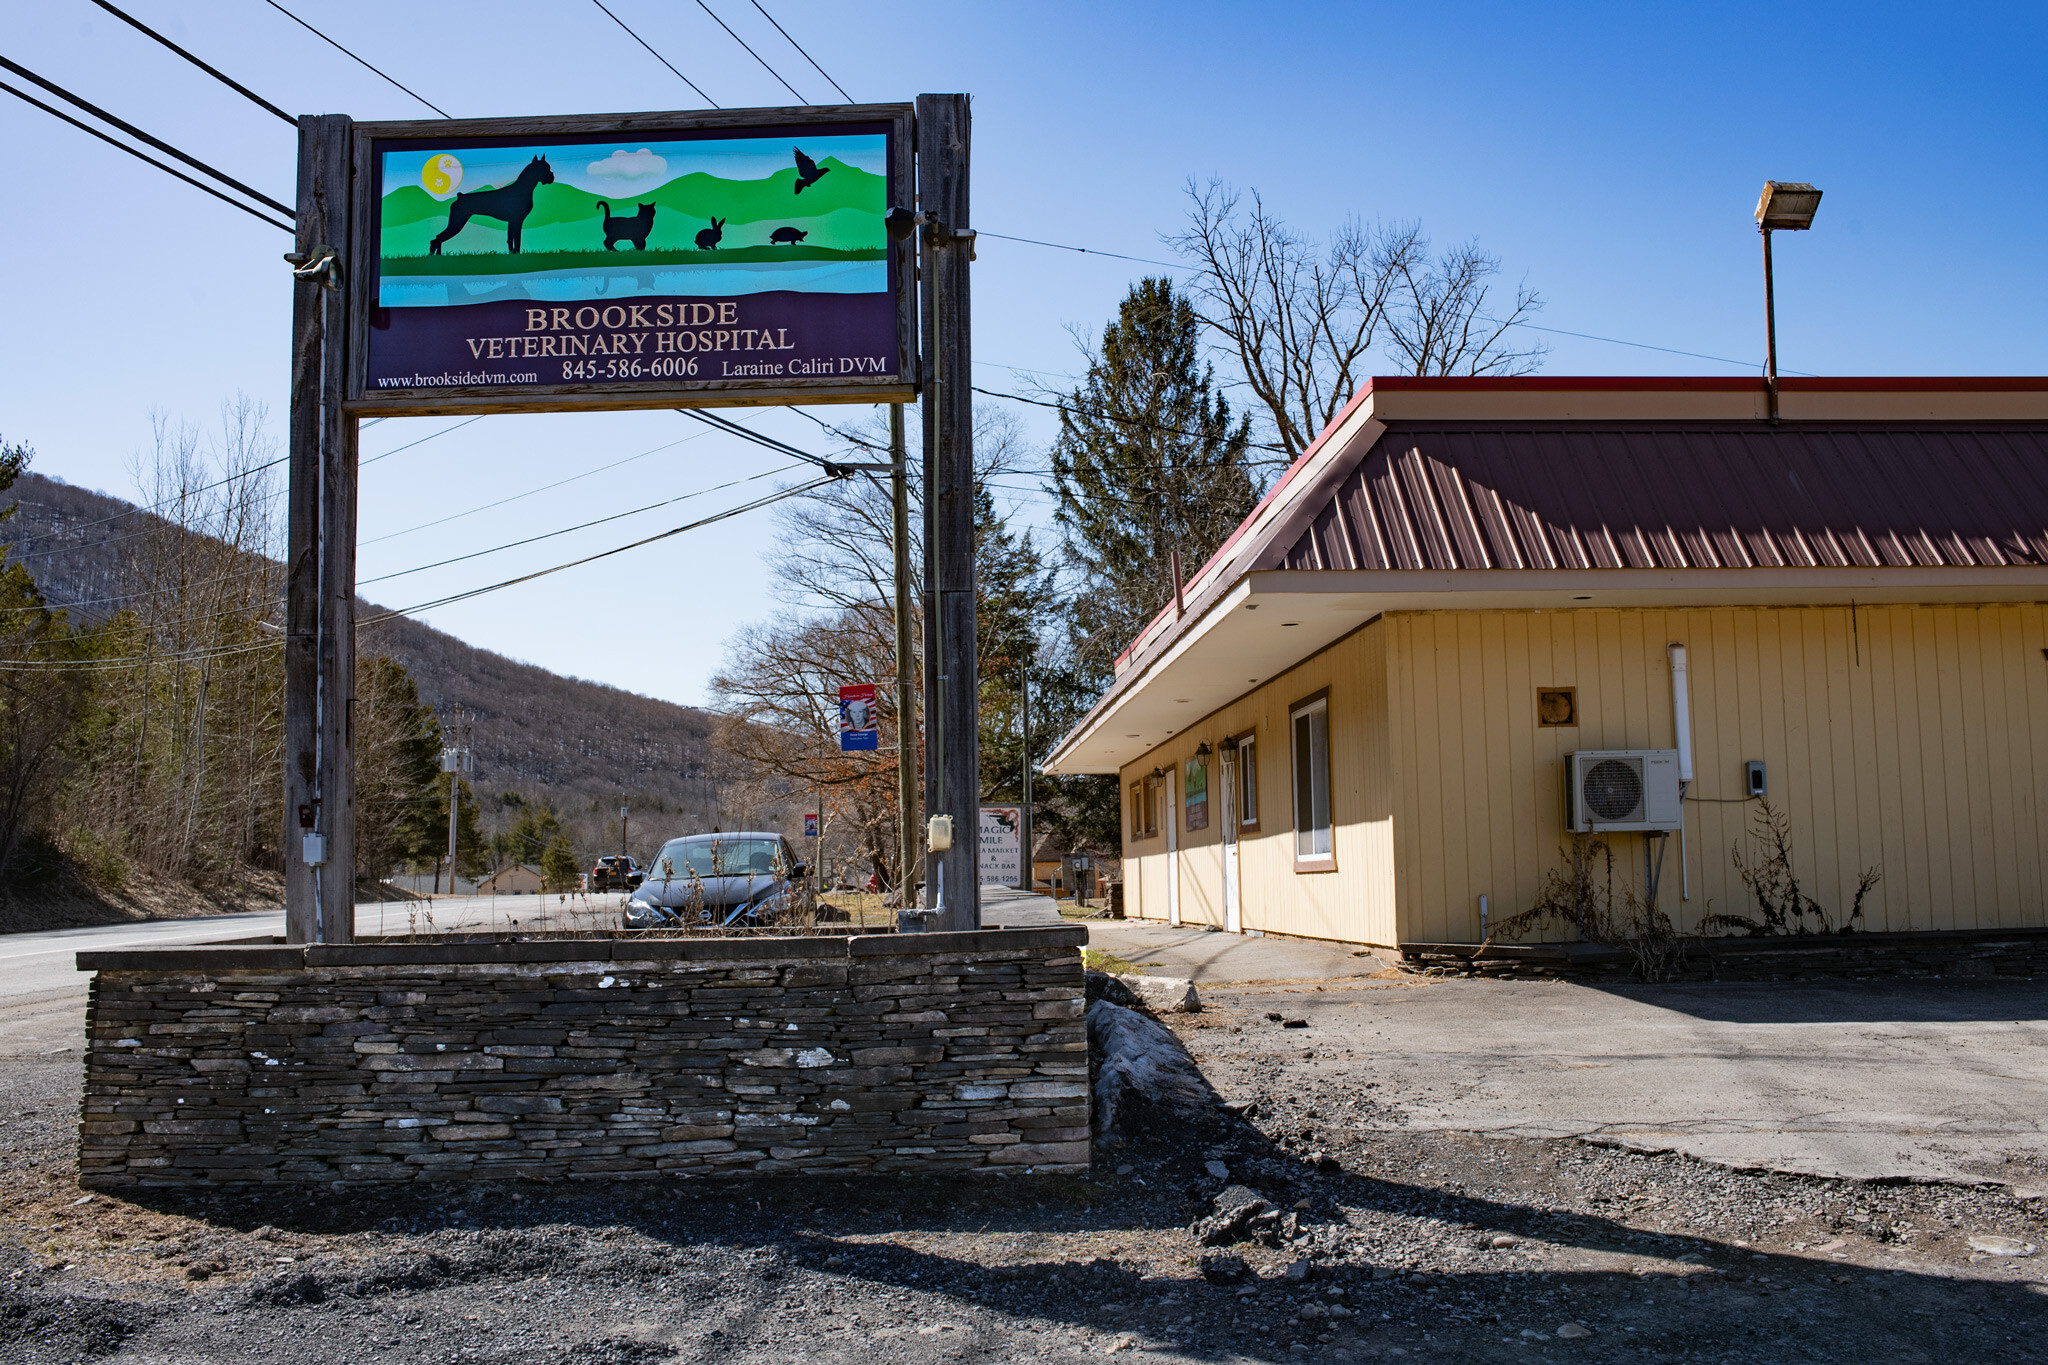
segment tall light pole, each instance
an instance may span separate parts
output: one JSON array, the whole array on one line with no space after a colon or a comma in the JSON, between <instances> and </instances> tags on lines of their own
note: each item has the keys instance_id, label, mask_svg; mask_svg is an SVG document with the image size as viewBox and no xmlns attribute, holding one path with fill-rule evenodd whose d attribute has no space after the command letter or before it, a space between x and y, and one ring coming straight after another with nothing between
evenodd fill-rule
<instances>
[{"instance_id":1,"label":"tall light pole","mask_svg":"<svg viewBox=\"0 0 2048 1365\"><path fill-rule=\"evenodd\" d=\"M1809 230L1823 192L1808 183L1767 181L1756 207L1755 216L1762 237L1766 296L1767 334L1766 383L1769 421L1775 425L1779 420L1779 394L1775 331L1774 285L1771 235L1774 230Z\"/></svg>"}]
</instances>

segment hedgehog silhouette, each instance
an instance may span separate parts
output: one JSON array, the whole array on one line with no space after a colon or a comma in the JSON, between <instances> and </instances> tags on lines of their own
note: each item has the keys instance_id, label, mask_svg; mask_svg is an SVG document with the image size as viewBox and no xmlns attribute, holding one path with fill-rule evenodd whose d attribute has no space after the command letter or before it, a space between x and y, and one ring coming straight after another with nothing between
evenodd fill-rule
<instances>
[{"instance_id":1,"label":"hedgehog silhouette","mask_svg":"<svg viewBox=\"0 0 2048 1365\"><path fill-rule=\"evenodd\" d=\"M801 194L806 187L814 184L832 168L821 167L799 149L793 149L798 175L794 185L794 194Z\"/></svg>"}]
</instances>

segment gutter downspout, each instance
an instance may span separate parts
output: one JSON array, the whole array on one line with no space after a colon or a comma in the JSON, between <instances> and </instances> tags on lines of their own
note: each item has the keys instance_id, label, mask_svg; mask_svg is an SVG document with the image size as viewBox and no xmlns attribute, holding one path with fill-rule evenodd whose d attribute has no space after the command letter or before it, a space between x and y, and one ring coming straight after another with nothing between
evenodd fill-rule
<instances>
[{"instance_id":1,"label":"gutter downspout","mask_svg":"<svg viewBox=\"0 0 2048 1365\"><path fill-rule=\"evenodd\" d=\"M1683 807L1686 790L1693 779L1693 762L1686 646L1679 642L1672 642L1667 646L1670 668L1681 802L1679 834L1682 899L1689 900L1690 893L1685 844L1685 823Z\"/></svg>"}]
</instances>

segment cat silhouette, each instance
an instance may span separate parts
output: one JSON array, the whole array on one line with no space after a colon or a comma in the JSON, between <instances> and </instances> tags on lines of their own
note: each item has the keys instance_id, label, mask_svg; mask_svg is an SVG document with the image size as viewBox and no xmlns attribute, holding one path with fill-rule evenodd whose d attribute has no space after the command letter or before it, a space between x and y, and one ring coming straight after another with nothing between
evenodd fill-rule
<instances>
[{"instance_id":1,"label":"cat silhouette","mask_svg":"<svg viewBox=\"0 0 2048 1365\"><path fill-rule=\"evenodd\" d=\"M631 216L616 216L612 214L610 203L599 199L598 206L604 215L605 250L612 251L619 240L630 241L635 249L644 251L652 227L656 203L642 203L637 205L638 213Z\"/></svg>"}]
</instances>

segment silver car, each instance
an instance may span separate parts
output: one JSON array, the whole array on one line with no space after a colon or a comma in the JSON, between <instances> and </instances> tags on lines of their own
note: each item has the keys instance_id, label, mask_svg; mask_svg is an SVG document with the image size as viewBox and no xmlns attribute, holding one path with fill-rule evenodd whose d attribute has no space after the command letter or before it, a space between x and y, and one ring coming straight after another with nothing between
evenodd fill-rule
<instances>
[{"instance_id":1,"label":"silver car","mask_svg":"<svg viewBox=\"0 0 2048 1365\"><path fill-rule=\"evenodd\" d=\"M680 926L757 926L777 922L791 906L795 884L809 872L783 835L773 832L741 831L680 837L665 843L644 869L644 880L632 893L624 910L623 925L632 929Z\"/></svg>"}]
</instances>

